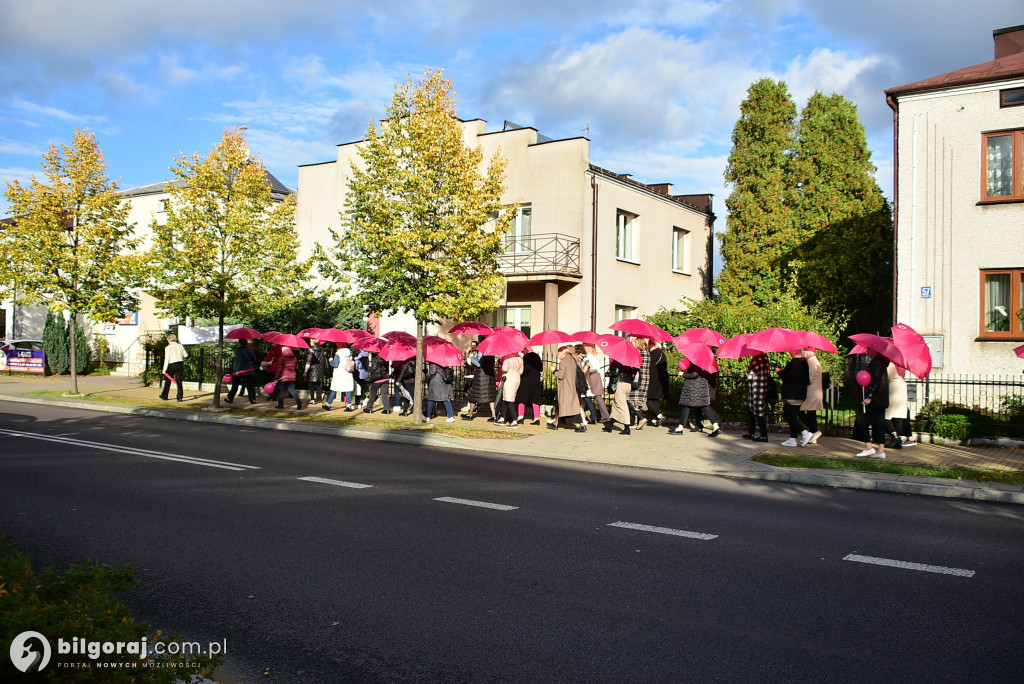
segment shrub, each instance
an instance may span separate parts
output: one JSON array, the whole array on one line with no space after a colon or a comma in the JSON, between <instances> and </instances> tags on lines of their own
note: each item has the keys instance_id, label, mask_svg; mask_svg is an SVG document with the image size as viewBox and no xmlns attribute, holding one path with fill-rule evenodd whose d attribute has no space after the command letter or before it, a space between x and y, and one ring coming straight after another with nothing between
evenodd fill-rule
<instances>
[{"instance_id":1,"label":"shrub","mask_svg":"<svg viewBox=\"0 0 1024 684\"><path fill-rule=\"evenodd\" d=\"M970 433L970 424L967 416L962 414L943 414L936 417L933 422L932 427L934 433L944 438L959 441L966 439Z\"/></svg>"}]
</instances>

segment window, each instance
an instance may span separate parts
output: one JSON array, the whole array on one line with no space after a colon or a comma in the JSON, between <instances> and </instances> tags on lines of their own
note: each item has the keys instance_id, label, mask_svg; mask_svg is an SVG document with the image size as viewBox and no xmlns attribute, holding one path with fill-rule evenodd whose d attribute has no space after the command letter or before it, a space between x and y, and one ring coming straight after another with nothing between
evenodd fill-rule
<instances>
[{"instance_id":1,"label":"window","mask_svg":"<svg viewBox=\"0 0 1024 684\"><path fill-rule=\"evenodd\" d=\"M618 210L616 217L616 257L621 260L634 261L634 252L633 248L634 238L634 228L637 216L624 211Z\"/></svg>"},{"instance_id":2,"label":"window","mask_svg":"<svg viewBox=\"0 0 1024 684\"><path fill-rule=\"evenodd\" d=\"M502 325L513 327L521 331L527 336L531 336L531 307L506 307L502 309Z\"/></svg>"},{"instance_id":3,"label":"window","mask_svg":"<svg viewBox=\"0 0 1024 684\"><path fill-rule=\"evenodd\" d=\"M1024 106L1024 88L1018 88L1000 91L1000 107Z\"/></svg>"},{"instance_id":4,"label":"window","mask_svg":"<svg viewBox=\"0 0 1024 684\"><path fill-rule=\"evenodd\" d=\"M620 305L615 305L615 322L618 322L622 320L635 318L636 307ZM627 334L616 330L615 334L623 337L627 337Z\"/></svg>"},{"instance_id":5,"label":"window","mask_svg":"<svg viewBox=\"0 0 1024 684\"><path fill-rule=\"evenodd\" d=\"M159 211L162 212L167 212L170 207L170 199L163 199L158 201L160 206Z\"/></svg>"},{"instance_id":6,"label":"window","mask_svg":"<svg viewBox=\"0 0 1024 684\"><path fill-rule=\"evenodd\" d=\"M1024 268L981 271L981 337L991 339L1024 337L1024 328L1018 314L1024 303Z\"/></svg>"},{"instance_id":7,"label":"window","mask_svg":"<svg viewBox=\"0 0 1024 684\"><path fill-rule=\"evenodd\" d=\"M1024 169L1022 165L1022 144L1024 144L1024 131L1019 130L1006 132L983 134L983 185L982 200L1013 199L1024 199L1021 182Z\"/></svg>"},{"instance_id":8,"label":"window","mask_svg":"<svg viewBox=\"0 0 1024 684\"><path fill-rule=\"evenodd\" d=\"M676 272L690 274L690 264L689 231L674 226L672 238L672 270Z\"/></svg>"},{"instance_id":9,"label":"window","mask_svg":"<svg viewBox=\"0 0 1024 684\"><path fill-rule=\"evenodd\" d=\"M519 208L512 226L505 234L505 253L519 253L532 251L533 247L531 238L532 230L532 206L524 206Z\"/></svg>"}]
</instances>

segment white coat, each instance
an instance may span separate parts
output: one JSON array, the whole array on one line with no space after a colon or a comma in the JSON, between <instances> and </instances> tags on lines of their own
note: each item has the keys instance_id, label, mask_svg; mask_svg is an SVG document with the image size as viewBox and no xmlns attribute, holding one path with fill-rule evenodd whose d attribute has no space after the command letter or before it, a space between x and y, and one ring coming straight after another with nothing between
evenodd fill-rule
<instances>
[{"instance_id":1,"label":"white coat","mask_svg":"<svg viewBox=\"0 0 1024 684\"><path fill-rule=\"evenodd\" d=\"M338 367L334 368L330 386L330 390L340 393L354 391L356 385L353 373L344 370L347 360L352 360L351 350L346 347L342 347L333 357L338 360Z\"/></svg>"}]
</instances>

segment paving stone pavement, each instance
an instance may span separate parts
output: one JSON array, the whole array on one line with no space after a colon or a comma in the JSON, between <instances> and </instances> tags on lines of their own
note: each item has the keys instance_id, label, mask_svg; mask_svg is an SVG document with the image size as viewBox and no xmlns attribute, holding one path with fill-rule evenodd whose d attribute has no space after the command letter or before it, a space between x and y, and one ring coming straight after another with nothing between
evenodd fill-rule
<instances>
[{"instance_id":1,"label":"paving stone pavement","mask_svg":"<svg viewBox=\"0 0 1024 684\"><path fill-rule=\"evenodd\" d=\"M727 429L716 439L698 431L669 436L667 427L648 426L627 436L603 432L598 425L581 434L568 429L548 430L544 419L540 425L524 424L514 431L479 418L447 424L443 417L434 418L430 425L482 430L496 438L483 438L424 431L412 425L411 419L388 414L334 411L329 413L314 405L297 412L290 402L283 413L261 397L253 406L243 400L213 408L212 386L185 388L184 402L160 402L158 386L143 386L139 379L113 375L78 377L81 398L52 395L71 391L69 377L0 376L0 400L58 404L103 411L317 433L541 458L657 469L729 477L1024 504L1024 486L917 476L838 470L778 468L751 460L760 453L794 453L852 460L863 445L850 439L822 436L818 444L796 449L779 446L788 435L774 432L768 444L741 439L741 430ZM924 466L956 467L1024 472L1024 448L923 443L930 436L920 435L921 443L913 447L886 451L887 462Z\"/></svg>"}]
</instances>

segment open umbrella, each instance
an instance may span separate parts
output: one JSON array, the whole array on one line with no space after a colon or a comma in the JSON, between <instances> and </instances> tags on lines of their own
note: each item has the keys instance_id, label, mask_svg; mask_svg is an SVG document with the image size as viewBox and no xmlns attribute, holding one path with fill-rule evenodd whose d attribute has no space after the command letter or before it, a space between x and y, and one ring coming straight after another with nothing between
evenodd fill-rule
<instances>
[{"instance_id":1,"label":"open umbrella","mask_svg":"<svg viewBox=\"0 0 1024 684\"><path fill-rule=\"evenodd\" d=\"M416 346L415 337L411 342L404 339L399 339L391 340L379 353L380 357L390 362L395 361L404 361L416 356Z\"/></svg>"},{"instance_id":2,"label":"open umbrella","mask_svg":"<svg viewBox=\"0 0 1024 684\"><path fill-rule=\"evenodd\" d=\"M1013 350L1017 357L1022 358L1024 358L1024 345L1020 345L1022 346L1017 347Z\"/></svg>"},{"instance_id":3,"label":"open umbrella","mask_svg":"<svg viewBox=\"0 0 1024 684\"><path fill-rule=\"evenodd\" d=\"M557 330L547 330L532 336L529 340L529 346L561 345L574 342L574 338L568 334Z\"/></svg>"},{"instance_id":4,"label":"open umbrella","mask_svg":"<svg viewBox=\"0 0 1024 684\"><path fill-rule=\"evenodd\" d=\"M514 329L510 332L506 331L497 332L489 335L479 343L478 350L482 355L489 356L502 357L512 353L516 353L523 350L529 344L529 339L519 331Z\"/></svg>"},{"instance_id":5,"label":"open umbrella","mask_svg":"<svg viewBox=\"0 0 1024 684\"><path fill-rule=\"evenodd\" d=\"M461 365L464 361L464 355L455 345L448 341L436 336L428 336L424 338L424 358L427 362L431 362L443 366L456 366Z\"/></svg>"},{"instance_id":6,"label":"open umbrella","mask_svg":"<svg viewBox=\"0 0 1024 684\"><path fill-rule=\"evenodd\" d=\"M516 334L525 338L529 337L520 330L516 328L509 326L499 326L492 329L492 333L505 333Z\"/></svg>"},{"instance_id":7,"label":"open umbrella","mask_svg":"<svg viewBox=\"0 0 1024 684\"><path fill-rule=\"evenodd\" d=\"M692 364L712 373L718 372L719 368L713 351L709 345L699 342L690 341L682 338L684 336L678 336L672 339L677 350Z\"/></svg>"},{"instance_id":8,"label":"open umbrella","mask_svg":"<svg viewBox=\"0 0 1024 684\"><path fill-rule=\"evenodd\" d=\"M320 330L319 339L322 342L332 342L340 344L349 344L353 342L355 338L347 331L340 330L336 328L329 328Z\"/></svg>"},{"instance_id":9,"label":"open umbrella","mask_svg":"<svg viewBox=\"0 0 1024 684\"><path fill-rule=\"evenodd\" d=\"M399 340L399 339L407 342L411 340L414 345L417 338L414 335L405 331L390 331L382 335L382 337L390 341Z\"/></svg>"},{"instance_id":10,"label":"open umbrella","mask_svg":"<svg viewBox=\"0 0 1024 684\"><path fill-rule=\"evenodd\" d=\"M359 329L347 329L342 332L349 333L354 339L363 338L369 338L374 337L372 334L365 330Z\"/></svg>"},{"instance_id":11,"label":"open umbrella","mask_svg":"<svg viewBox=\"0 0 1024 684\"><path fill-rule=\"evenodd\" d=\"M370 336L368 337L355 340L352 344L352 348L359 350L363 351L363 350L379 354L389 343L389 341L384 339Z\"/></svg>"},{"instance_id":12,"label":"open umbrella","mask_svg":"<svg viewBox=\"0 0 1024 684\"><path fill-rule=\"evenodd\" d=\"M323 332L323 329L317 328L308 328L299 332L298 335L300 337L306 339L314 338L319 339L319 335Z\"/></svg>"},{"instance_id":13,"label":"open umbrella","mask_svg":"<svg viewBox=\"0 0 1024 684\"><path fill-rule=\"evenodd\" d=\"M631 336L647 338L665 342L671 341L672 337L668 332L641 319L623 319L608 327L612 330L619 331Z\"/></svg>"},{"instance_id":14,"label":"open umbrella","mask_svg":"<svg viewBox=\"0 0 1024 684\"><path fill-rule=\"evenodd\" d=\"M753 336L753 333L741 333L726 340L718 349L717 356L721 359L736 359L748 356L757 356L762 351L749 348L748 343Z\"/></svg>"},{"instance_id":15,"label":"open umbrella","mask_svg":"<svg viewBox=\"0 0 1024 684\"><path fill-rule=\"evenodd\" d=\"M803 349L812 348L821 351L832 353L838 353L838 350L832 342L822 335L813 331L797 331L804 339L805 343Z\"/></svg>"},{"instance_id":16,"label":"open umbrella","mask_svg":"<svg viewBox=\"0 0 1024 684\"><path fill-rule=\"evenodd\" d=\"M283 333L278 335L271 341L275 344L287 347L302 349L308 349L309 347L307 343L300 337L294 334L285 334Z\"/></svg>"},{"instance_id":17,"label":"open umbrella","mask_svg":"<svg viewBox=\"0 0 1024 684\"><path fill-rule=\"evenodd\" d=\"M900 351L908 365L903 366L920 379L927 377L932 369L932 358L930 349L922 336L916 330L905 324L899 323L891 328L893 343Z\"/></svg>"},{"instance_id":18,"label":"open umbrella","mask_svg":"<svg viewBox=\"0 0 1024 684\"><path fill-rule=\"evenodd\" d=\"M580 331L575 333L571 336L574 341L586 344L595 344L600 340L600 335L593 331Z\"/></svg>"},{"instance_id":19,"label":"open umbrella","mask_svg":"<svg viewBox=\"0 0 1024 684\"><path fill-rule=\"evenodd\" d=\"M725 338L719 333L711 329L705 328L692 328L673 338L673 341L682 339L683 341L696 342L716 347L720 346L725 342Z\"/></svg>"},{"instance_id":20,"label":"open umbrella","mask_svg":"<svg viewBox=\"0 0 1024 684\"><path fill-rule=\"evenodd\" d=\"M276 331L269 331L262 334L262 338L273 344L280 344L275 340L283 334Z\"/></svg>"},{"instance_id":21,"label":"open umbrella","mask_svg":"<svg viewBox=\"0 0 1024 684\"><path fill-rule=\"evenodd\" d=\"M610 358L624 365L636 368L640 368L642 364L642 357L639 350L627 339L619 336L608 334L600 336L596 344L597 348Z\"/></svg>"},{"instance_id":22,"label":"open umbrella","mask_svg":"<svg viewBox=\"0 0 1024 684\"><path fill-rule=\"evenodd\" d=\"M225 334L224 339L263 339L263 335L255 329L244 327L240 328L237 328Z\"/></svg>"},{"instance_id":23,"label":"open umbrella","mask_svg":"<svg viewBox=\"0 0 1024 684\"><path fill-rule=\"evenodd\" d=\"M492 327L476 321L467 321L456 324L448 332L451 334L464 334L489 335L494 331Z\"/></svg>"},{"instance_id":24,"label":"open umbrella","mask_svg":"<svg viewBox=\"0 0 1024 684\"><path fill-rule=\"evenodd\" d=\"M868 333L861 333L848 336L850 339L857 343L865 352L858 352L852 349L850 354L859 353L865 353L868 350L872 350L884 356L892 362L902 367L907 368L907 364L899 350L890 338L880 336Z\"/></svg>"},{"instance_id":25,"label":"open umbrella","mask_svg":"<svg viewBox=\"0 0 1024 684\"><path fill-rule=\"evenodd\" d=\"M804 337L799 333L788 328L774 327L764 329L754 334L747 344L750 349L768 352L789 352L799 350L804 347Z\"/></svg>"}]
</instances>

